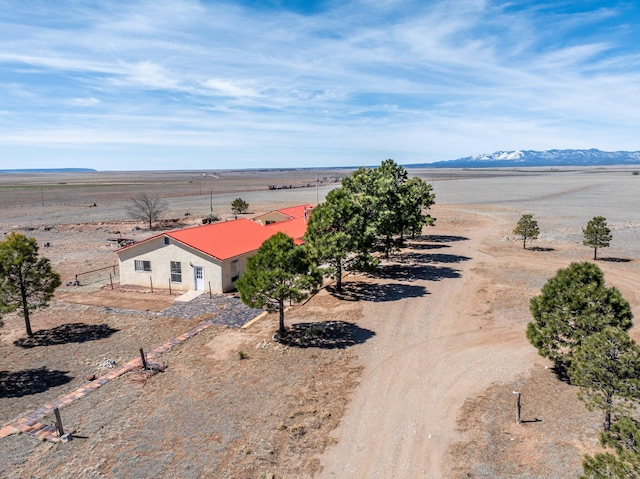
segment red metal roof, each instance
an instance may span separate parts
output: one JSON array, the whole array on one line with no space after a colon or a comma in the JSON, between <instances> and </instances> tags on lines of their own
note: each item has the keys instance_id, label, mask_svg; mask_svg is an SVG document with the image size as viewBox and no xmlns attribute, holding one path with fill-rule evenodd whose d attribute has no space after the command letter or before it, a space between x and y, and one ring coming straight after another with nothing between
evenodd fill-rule
<instances>
[{"instance_id":1,"label":"red metal roof","mask_svg":"<svg viewBox=\"0 0 640 479\"><path fill-rule=\"evenodd\" d=\"M221 260L228 259L258 249L264 241L277 232L267 229L259 224L247 219L234 220L168 232L164 234L180 242Z\"/></svg>"},{"instance_id":2,"label":"red metal roof","mask_svg":"<svg viewBox=\"0 0 640 479\"><path fill-rule=\"evenodd\" d=\"M300 205L286 208L277 210L277 211L289 216L292 218L304 218L306 210L307 218L310 214L313 209L313 206L309 204L303 204L305 205Z\"/></svg>"},{"instance_id":3,"label":"red metal roof","mask_svg":"<svg viewBox=\"0 0 640 479\"><path fill-rule=\"evenodd\" d=\"M134 247L139 244L164 235L220 260L225 260L243 254L257 250L263 242L278 232L282 232L293 238L296 244L302 244L307 222L304 216L304 209L307 208L308 217L312 208L309 204L298 206L279 211L294 218L286 221L282 221L265 226L248 219L240 219L215 223L162 233L149 238L133 245L122 248L118 251Z\"/></svg>"},{"instance_id":4,"label":"red metal roof","mask_svg":"<svg viewBox=\"0 0 640 479\"><path fill-rule=\"evenodd\" d=\"M286 221L278 222L270 224L271 225L262 226L262 228L270 230L272 235L278 232L282 232L293 238L296 244L303 244L302 238L306 232L307 220L303 217Z\"/></svg>"}]
</instances>

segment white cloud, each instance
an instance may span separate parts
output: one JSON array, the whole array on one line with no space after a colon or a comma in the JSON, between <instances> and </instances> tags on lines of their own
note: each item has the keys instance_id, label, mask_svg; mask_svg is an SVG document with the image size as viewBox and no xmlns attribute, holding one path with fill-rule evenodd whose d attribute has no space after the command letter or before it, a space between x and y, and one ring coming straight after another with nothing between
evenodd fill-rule
<instances>
[{"instance_id":1,"label":"white cloud","mask_svg":"<svg viewBox=\"0 0 640 479\"><path fill-rule=\"evenodd\" d=\"M260 96L259 92L254 89L254 88L230 81L218 79L208 79L203 84L215 93L223 96L236 97L256 97Z\"/></svg>"},{"instance_id":2,"label":"white cloud","mask_svg":"<svg viewBox=\"0 0 640 479\"><path fill-rule=\"evenodd\" d=\"M73 104L84 107L93 106L97 105L101 103L99 99L93 97L90 97L86 98L74 98L72 101Z\"/></svg>"},{"instance_id":3,"label":"white cloud","mask_svg":"<svg viewBox=\"0 0 640 479\"><path fill-rule=\"evenodd\" d=\"M112 143L131 150L129 164L139 168L161 148L198 148L215 156L222 147L228 155L285 163L307 149L315 162L352 164L352 158L382 158L395 151L398 161L448 159L498 149L577 147L581 141L633 150L640 100L640 56L625 36L624 18L615 7L570 15L536 5L527 10L517 4L499 4L486 0L420 2L409 0L358 0L330 3L318 13L304 15L282 10L245 7L242 2L167 0L85 4L62 0L62 5L41 4L33 12L23 4L9 2L0 26L0 66L7 95L2 107L0 146L17 145L22 148L62 145L87 149Z\"/></svg>"}]
</instances>

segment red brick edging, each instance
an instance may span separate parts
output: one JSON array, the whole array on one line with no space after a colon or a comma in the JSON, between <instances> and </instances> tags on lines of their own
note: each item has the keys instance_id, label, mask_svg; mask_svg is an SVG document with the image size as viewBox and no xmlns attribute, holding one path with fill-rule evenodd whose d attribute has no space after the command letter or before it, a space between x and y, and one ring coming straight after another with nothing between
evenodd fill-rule
<instances>
[{"instance_id":1,"label":"red brick edging","mask_svg":"<svg viewBox=\"0 0 640 479\"><path fill-rule=\"evenodd\" d=\"M64 395L17 420L0 428L0 439L16 433L22 432L52 442L58 442L62 439L58 435L55 426L43 424L38 421L43 417L52 413L56 408L60 408L86 395L110 381L132 370L143 367L139 357L126 363L116 367L107 373L69 393ZM148 359L156 358L162 354L213 325L213 323L205 320L190 330L176 337L147 353Z\"/></svg>"}]
</instances>

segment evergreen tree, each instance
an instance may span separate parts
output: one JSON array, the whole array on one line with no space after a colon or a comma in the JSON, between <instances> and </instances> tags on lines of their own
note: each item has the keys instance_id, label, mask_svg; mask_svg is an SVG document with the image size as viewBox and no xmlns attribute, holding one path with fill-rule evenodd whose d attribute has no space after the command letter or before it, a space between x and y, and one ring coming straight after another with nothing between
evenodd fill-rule
<instances>
[{"instance_id":1,"label":"evergreen tree","mask_svg":"<svg viewBox=\"0 0 640 479\"><path fill-rule=\"evenodd\" d=\"M590 410L599 409L605 413L604 430L609 431L611 427L611 417L613 412L626 411L636 400L640 399L640 348L622 328L608 327L601 331L588 336L582 342L575 350L568 373L571 383L580 387L579 396L585 403Z\"/></svg>"},{"instance_id":2,"label":"evergreen tree","mask_svg":"<svg viewBox=\"0 0 640 479\"><path fill-rule=\"evenodd\" d=\"M584 239L583 240L583 245L592 247L594 250L594 260L597 260L597 252L598 248L609 247L612 237L611 232L607 225L606 218L602 216L596 216L589 221L587 225L583 230Z\"/></svg>"},{"instance_id":3,"label":"evergreen tree","mask_svg":"<svg viewBox=\"0 0 640 479\"><path fill-rule=\"evenodd\" d=\"M570 365L573 351L589 335L600 331L609 326L618 327L626 331L631 327L633 315L629 304L615 287L607 287L604 282L604 275L597 265L588 262L572 263L565 269L561 269L543 286L541 294L531 299L530 310L534 320L528 324L526 333L529 340L538 350L541 355L554 361L559 366L566 367Z\"/></svg>"},{"instance_id":4,"label":"evergreen tree","mask_svg":"<svg viewBox=\"0 0 640 479\"><path fill-rule=\"evenodd\" d=\"M538 224L531 214L522 215L513 231L513 233L522 237L523 241L523 248L526 249L526 243L527 239L534 240L538 238L539 233L539 229Z\"/></svg>"},{"instance_id":5,"label":"evergreen tree","mask_svg":"<svg viewBox=\"0 0 640 479\"><path fill-rule=\"evenodd\" d=\"M407 171L390 158L381 163L380 167L370 169L360 168L351 175L343 179L342 186L362 207L363 214L367 227L373 228L387 259L392 251L403 245L403 237L406 232L414 232L426 224L434 224L435 220L422 211L428 208L435 202L435 196L431 191L431 187L419 178L409 180Z\"/></svg>"},{"instance_id":6,"label":"evergreen tree","mask_svg":"<svg viewBox=\"0 0 640 479\"><path fill-rule=\"evenodd\" d=\"M232 213L237 214L241 214L247 212L249 208L249 204L247 202L240 198L236 198L236 199L232 201L231 205Z\"/></svg>"},{"instance_id":7,"label":"evergreen tree","mask_svg":"<svg viewBox=\"0 0 640 479\"><path fill-rule=\"evenodd\" d=\"M8 312L18 310L25 320L26 335L33 336L30 321L30 313L36 309L46 307L55 290L61 283L59 274L54 271L48 259L43 257L38 258L38 248L36 240L19 233L10 233L0 244L0 312Z\"/></svg>"},{"instance_id":8,"label":"evergreen tree","mask_svg":"<svg viewBox=\"0 0 640 479\"><path fill-rule=\"evenodd\" d=\"M349 269L367 270L374 266L375 262L369 252L373 241L373 231L367 228L362 207L343 187L329 191L325 202L317 206L313 211L309 219L305 236L305 245L309 247L319 264L328 263L327 273L336 279L336 291L342 291L342 275L344 270Z\"/></svg>"},{"instance_id":9,"label":"evergreen tree","mask_svg":"<svg viewBox=\"0 0 640 479\"><path fill-rule=\"evenodd\" d=\"M593 457L586 455L583 461L583 473L579 479L598 479L602 478L625 479L640 479L640 426L637 421L629 417L620 417L611 427L611 431L601 432L600 441L603 446L615 450L615 455L607 452L597 454Z\"/></svg>"},{"instance_id":10,"label":"evergreen tree","mask_svg":"<svg viewBox=\"0 0 640 479\"><path fill-rule=\"evenodd\" d=\"M245 273L235 283L243 303L254 308L266 308L270 310L277 309L279 313L279 331L280 335L285 335L284 316L285 301L297 302L305 298L322 283L322 274L311 259L305 247L295 245L292 238L283 233L279 232L264 242L255 254L248 259Z\"/></svg>"}]
</instances>

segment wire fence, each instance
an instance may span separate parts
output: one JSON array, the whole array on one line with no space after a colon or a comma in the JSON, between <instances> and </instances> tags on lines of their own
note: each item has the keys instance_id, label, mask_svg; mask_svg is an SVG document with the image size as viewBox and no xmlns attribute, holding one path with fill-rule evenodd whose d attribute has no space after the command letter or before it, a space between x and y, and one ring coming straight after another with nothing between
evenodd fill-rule
<instances>
[{"instance_id":1,"label":"wire fence","mask_svg":"<svg viewBox=\"0 0 640 479\"><path fill-rule=\"evenodd\" d=\"M72 285L79 286L84 286L99 283L112 284L119 280L119 269L117 264L82 272L75 274L75 280Z\"/></svg>"}]
</instances>

